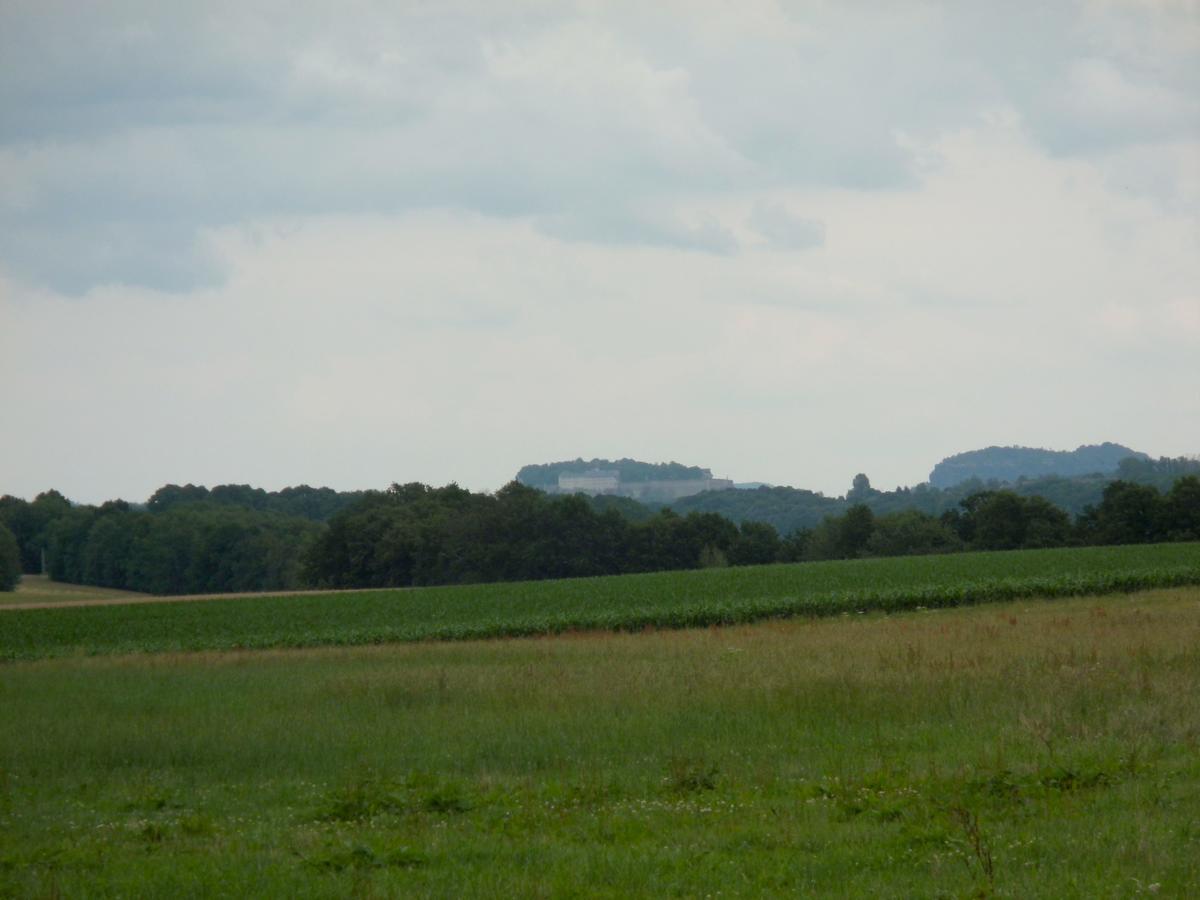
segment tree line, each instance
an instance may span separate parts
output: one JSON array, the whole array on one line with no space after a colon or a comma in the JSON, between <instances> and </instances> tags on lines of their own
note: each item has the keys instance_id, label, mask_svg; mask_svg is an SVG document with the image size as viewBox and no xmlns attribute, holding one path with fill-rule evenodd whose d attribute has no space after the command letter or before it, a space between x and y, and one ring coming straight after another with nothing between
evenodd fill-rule
<instances>
[{"instance_id":1,"label":"tree line","mask_svg":"<svg viewBox=\"0 0 1200 900\"><path fill-rule=\"evenodd\" d=\"M320 524L303 517L197 499L138 509L119 499L97 506L72 504L57 491L47 491L30 502L8 496L0 498L0 525L12 534L19 571L32 575L44 571L54 580L160 594L214 593L286 589L300 586L300 569L304 553L322 529Z\"/></svg>"},{"instance_id":2,"label":"tree line","mask_svg":"<svg viewBox=\"0 0 1200 900\"><path fill-rule=\"evenodd\" d=\"M1185 474L1165 492L1152 485L1118 480L1106 484L1098 503L1074 517L1046 499L1003 488L977 491L937 515L914 508L879 513L869 505L874 496L865 475L855 479L843 512L783 535L769 523L746 520L739 523L713 512L680 513L602 497L554 496L514 481L493 494L413 483L354 494L321 521L332 504L304 503L311 516L280 513L251 488L247 491L165 486L142 509L118 500L98 506L75 505L53 490L30 501L0 497L0 589L16 580L7 571L40 572L44 563L55 580L163 594L447 584L591 576L716 566L1077 545L1200 540L1200 477Z\"/></svg>"},{"instance_id":3,"label":"tree line","mask_svg":"<svg viewBox=\"0 0 1200 900\"><path fill-rule=\"evenodd\" d=\"M816 529L803 529L790 536L793 543L803 547L799 559L812 560L938 553L972 550L1003 550L1200 540L1200 478L1192 475L1179 478L1165 495L1154 486L1122 481L1108 482L1098 503L1072 519L1066 512L1041 496L1024 496L1010 489L985 490L969 495L956 507L936 516L914 509L877 516L867 504L855 504L844 515L827 517Z\"/></svg>"},{"instance_id":4,"label":"tree line","mask_svg":"<svg viewBox=\"0 0 1200 900\"><path fill-rule=\"evenodd\" d=\"M1142 459L1132 457L1121 461L1114 473L1067 476L1051 475L1034 478L1019 478L1012 483L972 479L944 488L924 484L887 491L874 489L865 475L859 474L844 496L826 496L820 493L792 487L762 487L752 490L710 491L676 500L670 506L677 512L716 512L736 522L750 520L770 523L781 534L818 527L827 517L844 515L853 504L867 505L877 517L914 509L936 517L958 508L970 496L989 491L1007 490L1025 497L1043 497L1075 518L1100 504L1105 489L1114 479L1154 487L1165 494L1179 478L1189 475L1200 476L1200 461L1183 458Z\"/></svg>"}]
</instances>

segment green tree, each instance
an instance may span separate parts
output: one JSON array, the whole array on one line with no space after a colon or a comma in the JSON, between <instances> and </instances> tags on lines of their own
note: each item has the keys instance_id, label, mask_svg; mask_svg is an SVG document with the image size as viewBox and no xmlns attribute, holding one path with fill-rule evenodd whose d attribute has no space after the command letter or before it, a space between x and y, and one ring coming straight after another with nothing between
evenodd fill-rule
<instances>
[{"instance_id":1,"label":"green tree","mask_svg":"<svg viewBox=\"0 0 1200 900\"><path fill-rule=\"evenodd\" d=\"M875 516L871 509L863 504L857 504L849 509L843 518L839 538L840 548L844 558L854 558L864 554L875 527Z\"/></svg>"},{"instance_id":2,"label":"green tree","mask_svg":"<svg viewBox=\"0 0 1200 900\"><path fill-rule=\"evenodd\" d=\"M1155 487L1119 480L1111 483L1104 489L1102 500L1092 520L1094 537L1099 543L1110 544L1143 543L1159 539L1164 533L1163 523L1168 513L1168 505Z\"/></svg>"},{"instance_id":3,"label":"green tree","mask_svg":"<svg viewBox=\"0 0 1200 900\"><path fill-rule=\"evenodd\" d=\"M828 517L809 534L804 549L804 558L808 560L849 559L864 555L875 527L875 515L866 504L855 504L841 517Z\"/></svg>"},{"instance_id":4,"label":"green tree","mask_svg":"<svg viewBox=\"0 0 1200 900\"><path fill-rule=\"evenodd\" d=\"M1200 540L1200 477L1190 475L1178 479L1169 492L1163 512L1163 528L1167 538L1171 540Z\"/></svg>"},{"instance_id":5,"label":"green tree","mask_svg":"<svg viewBox=\"0 0 1200 900\"><path fill-rule=\"evenodd\" d=\"M0 521L0 592L10 592L14 590L21 577L21 561L17 541L13 533L4 523Z\"/></svg>"},{"instance_id":6,"label":"green tree","mask_svg":"<svg viewBox=\"0 0 1200 900\"><path fill-rule=\"evenodd\" d=\"M776 562L780 557L782 545L779 536L774 527L763 522L743 521L740 526L738 537L734 541L729 554L729 561L735 565L756 565Z\"/></svg>"},{"instance_id":7,"label":"green tree","mask_svg":"<svg viewBox=\"0 0 1200 900\"><path fill-rule=\"evenodd\" d=\"M963 542L952 528L936 517L913 509L877 517L874 530L866 546L867 553L872 556L893 556L944 553L963 550Z\"/></svg>"},{"instance_id":8,"label":"green tree","mask_svg":"<svg viewBox=\"0 0 1200 900\"><path fill-rule=\"evenodd\" d=\"M855 503L864 503L875 497L880 496L882 492L872 488L870 481L867 475L863 473L859 473L853 479L851 488L846 495L846 500Z\"/></svg>"},{"instance_id":9,"label":"green tree","mask_svg":"<svg viewBox=\"0 0 1200 900\"><path fill-rule=\"evenodd\" d=\"M17 539L22 571L28 574L36 574L42 572L43 554L49 547L49 531L52 524L71 511L71 503L58 491L50 490L37 495L32 503L10 496L0 497L0 517Z\"/></svg>"},{"instance_id":10,"label":"green tree","mask_svg":"<svg viewBox=\"0 0 1200 900\"><path fill-rule=\"evenodd\" d=\"M995 550L1060 546L1070 539L1070 519L1065 512L1041 497L1023 497L1010 490L995 490L973 493L961 502L962 513L943 516L943 522L956 530L960 537L974 549Z\"/></svg>"}]
</instances>

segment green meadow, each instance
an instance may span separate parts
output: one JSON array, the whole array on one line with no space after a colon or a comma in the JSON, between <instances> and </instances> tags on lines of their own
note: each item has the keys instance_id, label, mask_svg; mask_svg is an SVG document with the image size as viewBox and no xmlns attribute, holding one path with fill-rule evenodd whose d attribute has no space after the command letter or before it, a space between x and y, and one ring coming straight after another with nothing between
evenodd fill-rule
<instances>
[{"instance_id":1,"label":"green meadow","mask_svg":"<svg viewBox=\"0 0 1200 900\"><path fill-rule=\"evenodd\" d=\"M1200 589L1185 588L1129 594L634 634L588 634L501 641L403 644L393 646L59 658L0 665L0 896L54 896L495 896L1184 897L1200 880Z\"/></svg>"},{"instance_id":2,"label":"green meadow","mask_svg":"<svg viewBox=\"0 0 1200 900\"><path fill-rule=\"evenodd\" d=\"M1200 885L1200 550L1193 544L984 554L716 570L557 582L0 612L0 897L784 896L881 897L1186 897Z\"/></svg>"}]
</instances>

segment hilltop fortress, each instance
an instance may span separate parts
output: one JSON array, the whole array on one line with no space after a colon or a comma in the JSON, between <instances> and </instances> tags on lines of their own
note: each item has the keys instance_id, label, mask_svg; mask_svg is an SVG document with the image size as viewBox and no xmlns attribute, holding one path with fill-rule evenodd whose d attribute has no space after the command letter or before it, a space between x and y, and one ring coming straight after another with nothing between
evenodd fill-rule
<instances>
[{"instance_id":1,"label":"hilltop fortress","mask_svg":"<svg viewBox=\"0 0 1200 900\"><path fill-rule=\"evenodd\" d=\"M637 500L669 502L706 491L728 490L734 487L732 480L712 477L711 471L704 468L700 477L681 479L667 479L623 481L619 469L592 468L584 470L559 472L556 486L548 492L560 494L584 493L591 496L604 495L622 496Z\"/></svg>"}]
</instances>

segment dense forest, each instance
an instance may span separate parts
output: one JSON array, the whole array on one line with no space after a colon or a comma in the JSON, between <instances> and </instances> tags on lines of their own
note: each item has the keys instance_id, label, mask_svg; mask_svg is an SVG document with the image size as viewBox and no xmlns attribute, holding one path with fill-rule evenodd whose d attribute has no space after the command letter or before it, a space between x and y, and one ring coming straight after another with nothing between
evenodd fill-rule
<instances>
[{"instance_id":1,"label":"dense forest","mask_svg":"<svg viewBox=\"0 0 1200 900\"><path fill-rule=\"evenodd\" d=\"M515 481L493 494L471 492L454 485L436 488L416 483L351 494L304 487L271 493L242 486L165 486L140 509L118 500L98 506L74 505L54 490L28 501L8 496L0 498L0 586L11 585L13 568L36 574L44 565L55 580L166 594L318 588L403 586L572 577L701 567L946 552L1200 539L1200 465L1187 460L1130 460L1121 463L1128 480L1060 480L1097 498L1076 515L1019 485L942 491L927 486L881 493L861 474L843 499L784 488L714 492L698 499L746 498L751 503L738 509L739 519L710 510L651 509L625 498L550 495ZM800 508L812 523L782 530L763 518L796 515Z\"/></svg>"}]
</instances>

